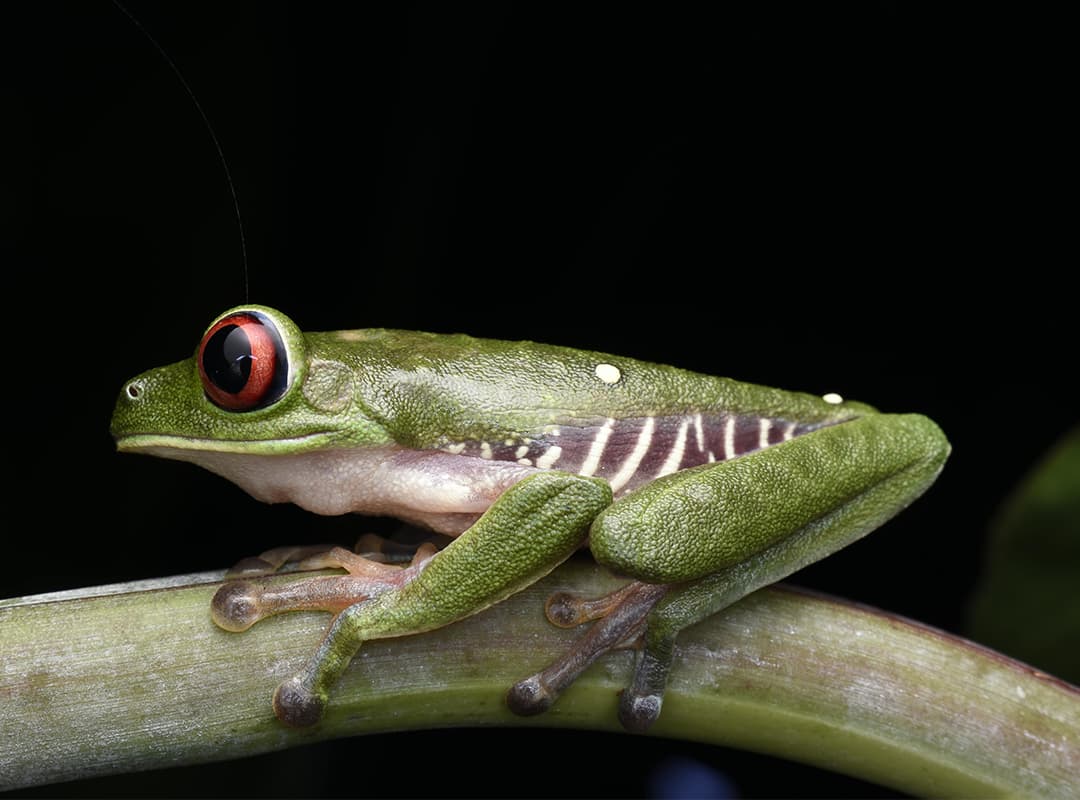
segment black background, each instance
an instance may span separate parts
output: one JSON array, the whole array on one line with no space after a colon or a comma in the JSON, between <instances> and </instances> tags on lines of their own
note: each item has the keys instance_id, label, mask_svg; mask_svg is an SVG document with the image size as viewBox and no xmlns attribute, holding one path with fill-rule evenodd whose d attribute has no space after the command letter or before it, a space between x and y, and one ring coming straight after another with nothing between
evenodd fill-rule
<instances>
[{"instance_id":1,"label":"black background","mask_svg":"<svg viewBox=\"0 0 1080 800\"><path fill-rule=\"evenodd\" d=\"M1055 21L980 11L971 16L897 3L685 6L206 3L127 3L127 7L176 64L219 138L237 194L246 242L246 275L232 195L213 141L194 101L153 43L113 4L4 5L5 160L2 193L6 335L8 514L4 596L218 568L268 546L302 540L352 540L364 523L257 504L233 486L187 465L116 456L107 432L110 409L123 380L150 366L188 356L212 316L247 299L280 307L307 330L386 326L539 340L617 353L814 393L837 391L888 410L924 412L940 422L955 446L945 474L925 498L878 533L797 576L796 582L961 632L988 521L1009 489L1076 417L1073 253L1065 255L1064 173ZM744 796L873 794L873 787L745 753L640 738L537 731L466 731L369 737L220 765L50 787L42 795L644 795L653 771L674 755L688 755L732 775Z\"/></svg>"}]
</instances>

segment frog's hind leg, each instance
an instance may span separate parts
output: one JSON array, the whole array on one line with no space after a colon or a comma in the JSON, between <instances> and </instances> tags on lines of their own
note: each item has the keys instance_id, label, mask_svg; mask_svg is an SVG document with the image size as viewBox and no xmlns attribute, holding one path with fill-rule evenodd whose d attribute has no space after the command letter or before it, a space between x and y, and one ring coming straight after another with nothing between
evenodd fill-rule
<instances>
[{"instance_id":1,"label":"frog's hind leg","mask_svg":"<svg viewBox=\"0 0 1080 800\"><path fill-rule=\"evenodd\" d=\"M553 595L546 604L546 614L551 622L562 627L569 627L596 619L596 623L569 648L561 657L541 671L517 683L508 691L507 702L511 710L520 715L533 715L546 711L572 682L600 656L612 650L635 644L642 635L647 617L654 606L668 592L669 586L635 581L608 595L594 600L586 600L564 593Z\"/></svg>"},{"instance_id":2,"label":"frog's hind leg","mask_svg":"<svg viewBox=\"0 0 1080 800\"><path fill-rule=\"evenodd\" d=\"M918 496L932 482L948 454L948 444L938 428L924 417L872 415L833 426L732 460L670 474L642 487L601 512L590 528L590 547L599 564L648 582L621 598L610 598L593 605L570 599L549 602L549 618L571 622L606 613L560 662L514 686L509 699L512 710L531 714L544 709L594 658L633 635L641 635L643 645L631 684L620 696L619 719L628 730L643 731L659 717L678 632L740 600L744 596L838 550L882 524Z\"/></svg>"}]
</instances>

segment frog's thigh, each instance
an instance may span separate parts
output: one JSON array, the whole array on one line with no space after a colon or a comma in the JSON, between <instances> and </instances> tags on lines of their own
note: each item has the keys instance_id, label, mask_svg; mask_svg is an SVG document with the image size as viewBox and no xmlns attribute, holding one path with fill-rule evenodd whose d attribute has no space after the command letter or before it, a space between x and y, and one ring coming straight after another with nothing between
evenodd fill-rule
<instances>
[{"instance_id":1,"label":"frog's thigh","mask_svg":"<svg viewBox=\"0 0 1080 800\"><path fill-rule=\"evenodd\" d=\"M860 538L903 508L933 482L948 453L948 444L935 425L925 418L873 416L821 431L824 435L797 448L798 440L700 471L697 475L673 476L671 491L643 511L653 525L662 524L657 512L673 513L679 535L699 537L682 557L710 568L703 576L693 574L659 600L647 617L643 648L631 686L621 695L619 717L630 730L646 729L658 717L678 631L730 605L752 591L772 583ZM710 536L742 536L739 550L710 547ZM725 512L749 532L749 536L722 524ZM694 502L710 496L714 504L706 508ZM617 523L628 527L636 520L617 519Z\"/></svg>"},{"instance_id":2,"label":"frog's thigh","mask_svg":"<svg viewBox=\"0 0 1080 800\"><path fill-rule=\"evenodd\" d=\"M749 559L840 508L849 507L863 516L857 527L865 534L901 509L933 481L949 449L936 426L924 417L875 414L826 428L732 460L681 471L653 481L615 503L597 518L590 532L590 547L597 560L615 571L652 583L674 583L695 580ZM817 559L857 538L846 530L835 540L814 543Z\"/></svg>"}]
</instances>

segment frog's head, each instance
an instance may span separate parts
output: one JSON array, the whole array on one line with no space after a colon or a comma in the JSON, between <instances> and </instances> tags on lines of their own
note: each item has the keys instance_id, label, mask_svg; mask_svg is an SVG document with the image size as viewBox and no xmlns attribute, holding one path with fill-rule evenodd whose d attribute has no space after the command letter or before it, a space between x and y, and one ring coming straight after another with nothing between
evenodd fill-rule
<instances>
[{"instance_id":1,"label":"frog's head","mask_svg":"<svg viewBox=\"0 0 1080 800\"><path fill-rule=\"evenodd\" d=\"M319 352L286 315L265 306L249 305L227 310L210 324L192 358L145 372L124 384L113 412L111 429L119 450L144 453L202 463L206 454L282 455L304 453L329 447L372 446L387 442L387 433L357 402L352 369L332 354Z\"/></svg>"}]
</instances>

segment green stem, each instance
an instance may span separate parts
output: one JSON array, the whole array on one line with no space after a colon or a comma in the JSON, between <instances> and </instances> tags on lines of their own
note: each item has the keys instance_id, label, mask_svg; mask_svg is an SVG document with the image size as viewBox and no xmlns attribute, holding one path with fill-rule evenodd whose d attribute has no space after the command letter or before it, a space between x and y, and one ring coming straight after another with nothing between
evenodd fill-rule
<instances>
[{"instance_id":1,"label":"green stem","mask_svg":"<svg viewBox=\"0 0 1080 800\"><path fill-rule=\"evenodd\" d=\"M207 609L221 574L190 576L0 602L0 788L8 789L99 775L239 757L335 737L438 726L531 725L617 730L615 693L628 681L633 653L612 653L584 674L550 712L537 718L517 718L504 708L505 689L556 656L578 633L550 626L542 616L543 598L557 590L599 594L615 588L615 580L588 562L572 562L539 584L488 611L430 634L366 644L333 693L326 719L311 731L286 730L272 716L269 699L277 683L298 670L326 628L326 614L296 613L265 620L243 634L229 634L213 626ZM772 588L757 593L681 635L662 716L651 733L770 753L850 774L916 795L1080 797L1080 690L971 643L871 609L784 588Z\"/></svg>"}]
</instances>

